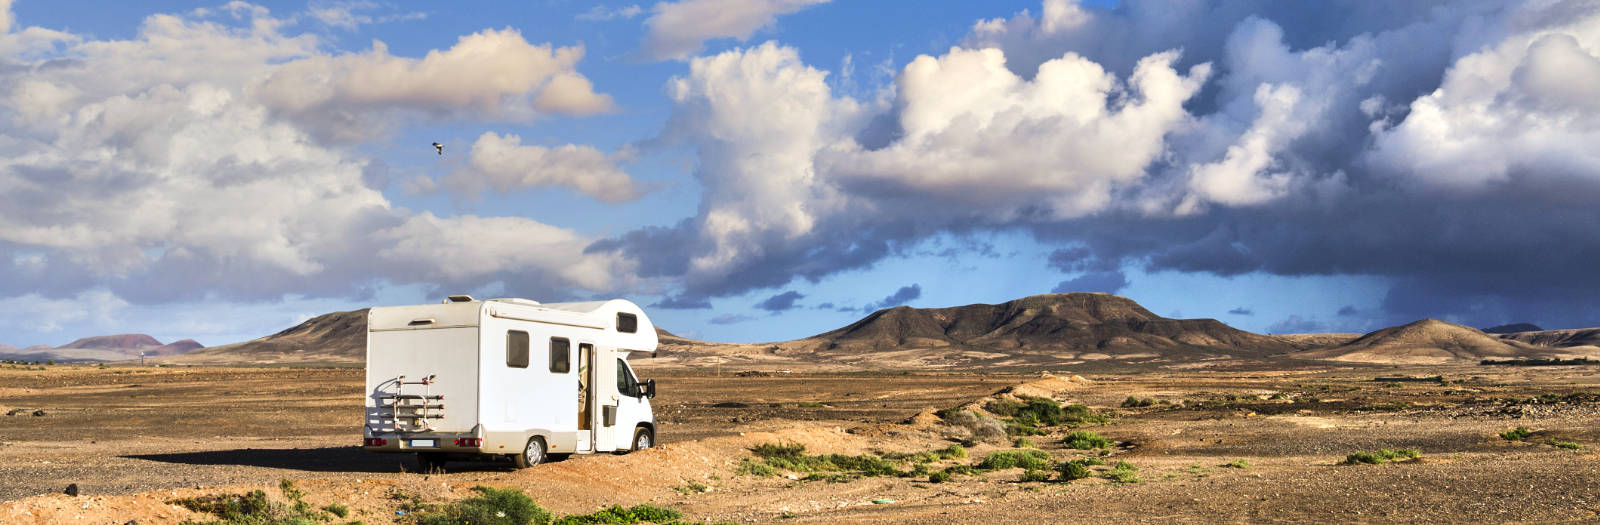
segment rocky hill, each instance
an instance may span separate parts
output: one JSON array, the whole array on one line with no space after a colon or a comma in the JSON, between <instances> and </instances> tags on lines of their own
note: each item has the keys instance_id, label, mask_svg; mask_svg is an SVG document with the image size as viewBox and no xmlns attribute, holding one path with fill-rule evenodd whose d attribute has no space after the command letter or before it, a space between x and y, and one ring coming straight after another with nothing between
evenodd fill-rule
<instances>
[{"instance_id":1,"label":"rocky hill","mask_svg":"<svg viewBox=\"0 0 1600 525\"><path fill-rule=\"evenodd\" d=\"M1560 348L1595 347L1600 350L1600 328L1530 331L1499 335L1501 339L1516 341L1529 344L1534 346Z\"/></svg>"},{"instance_id":2,"label":"rocky hill","mask_svg":"<svg viewBox=\"0 0 1600 525\"><path fill-rule=\"evenodd\" d=\"M137 355L137 350L163 346L160 341L148 335L142 334L120 334L116 335L97 336L81 338L70 343L56 347L58 349L94 349L109 350L134 351L134 355Z\"/></svg>"},{"instance_id":3,"label":"rocky hill","mask_svg":"<svg viewBox=\"0 0 1600 525\"><path fill-rule=\"evenodd\" d=\"M1338 361L1392 364L1433 364L1474 362L1486 359L1502 359L1553 356L1548 350L1521 341L1493 336L1473 328L1433 319L1424 319L1412 323L1371 332L1345 344L1297 352L1292 357L1307 359L1326 359Z\"/></svg>"},{"instance_id":4,"label":"rocky hill","mask_svg":"<svg viewBox=\"0 0 1600 525\"><path fill-rule=\"evenodd\" d=\"M362 363L365 358L367 308L320 315L274 334L249 341L207 348L165 359L165 362L189 364L256 364L279 363Z\"/></svg>"},{"instance_id":5,"label":"rocky hill","mask_svg":"<svg viewBox=\"0 0 1600 525\"><path fill-rule=\"evenodd\" d=\"M993 350L1067 351L1117 353L1194 353L1236 356L1263 356L1297 349L1283 340L1235 329L1214 319L1169 319L1154 314L1128 298L1098 293L1068 293L1033 296L994 305L981 304L931 309L904 307L880 310L848 326L809 338L837 348L878 350L911 346L963 346Z\"/></svg>"}]
</instances>

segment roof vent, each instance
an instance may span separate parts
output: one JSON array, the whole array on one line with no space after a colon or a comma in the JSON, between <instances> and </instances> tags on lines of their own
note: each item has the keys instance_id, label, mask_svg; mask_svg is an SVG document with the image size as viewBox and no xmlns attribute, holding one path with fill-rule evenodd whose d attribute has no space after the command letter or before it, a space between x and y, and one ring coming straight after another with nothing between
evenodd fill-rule
<instances>
[{"instance_id":1,"label":"roof vent","mask_svg":"<svg viewBox=\"0 0 1600 525\"><path fill-rule=\"evenodd\" d=\"M469 295L450 295L445 302L448 303L472 302L476 300Z\"/></svg>"}]
</instances>

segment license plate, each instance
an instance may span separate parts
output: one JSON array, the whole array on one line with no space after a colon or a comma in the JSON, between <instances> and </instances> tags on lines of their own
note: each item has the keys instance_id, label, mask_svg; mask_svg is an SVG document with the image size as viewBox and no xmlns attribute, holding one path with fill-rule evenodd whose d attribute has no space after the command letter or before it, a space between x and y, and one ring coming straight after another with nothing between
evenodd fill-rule
<instances>
[{"instance_id":1,"label":"license plate","mask_svg":"<svg viewBox=\"0 0 1600 525\"><path fill-rule=\"evenodd\" d=\"M410 441L410 447L436 447L436 440L430 439L414 439Z\"/></svg>"}]
</instances>

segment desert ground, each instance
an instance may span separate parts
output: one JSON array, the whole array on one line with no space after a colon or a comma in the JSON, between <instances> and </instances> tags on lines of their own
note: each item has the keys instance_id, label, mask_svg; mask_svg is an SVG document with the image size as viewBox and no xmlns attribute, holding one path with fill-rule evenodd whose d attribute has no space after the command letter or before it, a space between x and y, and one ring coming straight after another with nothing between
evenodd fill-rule
<instances>
[{"instance_id":1,"label":"desert ground","mask_svg":"<svg viewBox=\"0 0 1600 525\"><path fill-rule=\"evenodd\" d=\"M591 512L602 506L648 504L680 511L688 521L779 522L1037 523L1044 522L1600 522L1600 394L1600 366L1512 367L1461 365L1430 367L1329 366L1275 370L994 373L795 373L739 376L733 369L641 367L641 375L658 380L659 447L625 455L580 456L519 471L498 462L452 462L445 473L418 473L412 457L369 454L359 450L362 376L360 368L272 368L98 367L86 366L0 367L0 415L0 446L0 521L7 523L173 523L214 519L168 502L182 498L263 490L280 499L279 481L292 480L313 506L342 502L351 512L338 522L404 523L413 502L445 502L471 496L474 485L518 488L558 515ZM1086 405L1105 421L1049 426L1026 438L1054 464L1076 458L1104 457L1085 480L1022 481L1023 468L963 470L1018 444L1013 436L979 440L935 411L964 407L976 413L1020 395ZM767 462L750 451L762 444L804 444L804 454L872 455L885 458L906 476L751 469ZM1377 464L1340 465L1350 453L1403 448L1420 450L1420 458ZM1068 449L1062 438L1072 431L1093 431L1115 442L1103 451ZM940 450L965 439L966 457L899 458L913 453ZM1137 468L1136 479L1109 480L1109 468L1121 460ZM1498 436L1516 426L1532 432L1516 442ZM925 472L956 471L949 481L934 484ZM1150 406L1123 406L1129 396L1152 400ZM1374 381L1401 376L1441 378L1424 381ZM1547 444L1552 441L1580 444L1580 451ZM62 494L70 483L79 486L79 496Z\"/></svg>"}]
</instances>

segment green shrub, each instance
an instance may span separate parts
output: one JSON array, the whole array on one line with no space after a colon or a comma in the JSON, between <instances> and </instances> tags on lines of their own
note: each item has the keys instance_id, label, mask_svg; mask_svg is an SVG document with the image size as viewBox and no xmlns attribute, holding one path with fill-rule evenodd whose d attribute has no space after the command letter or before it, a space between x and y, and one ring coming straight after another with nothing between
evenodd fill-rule
<instances>
[{"instance_id":1,"label":"green shrub","mask_svg":"<svg viewBox=\"0 0 1600 525\"><path fill-rule=\"evenodd\" d=\"M1382 449L1375 452L1358 452L1349 454L1345 460L1338 464L1342 465L1371 464L1380 464L1392 461L1408 460L1420 458L1420 451L1416 449Z\"/></svg>"},{"instance_id":2,"label":"green shrub","mask_svg":"<svg viewBox=\"0 0 1600 525\"><path fill-rule=\"evenodd\" d=\"M952 476L950 472L946 471L941 471L939 472L935 472L929 475L929 481L932 483L943 483L949 481Z\"/></svg>"},{"instance_id":3,"label":"green shrub","mask_svg":"<svg viewBox=\"0 0 1600 525\"><path fill-rule=\"evenodd\" d=\"M741 474L746 474L763 477L769 477L778 475L777 470L773 467L764 463L755 461L749 458L745 458L735 472Z\"/></svg>"},{"instance_id":4,"label":"green shrub","mask_svg":"<svg viewBox=\"0 0 1600 525\"><path fill-rule=\"evenodd\" d=\"M1087 450L1104 448L1108 448L1114 445L1113 441L1100 435L1093 431L1075 431L1070 433L1063 439L1063 443L1068 447L1074 449Z\"/></svg>"},{"instance_id":5,"label":"green shrub","mask_svg":"<svg viewBox=\"0 0 1600 525\"><path fill-rule=\"evenodd\" d=\"M951 459L964 458L968 457L968 452L964 447L958 444L952 444L938 452L938 456L943 459Z\"/></svg>"},{"instance_id":6,"label":"green shrub","mask_svg":"<svg viewBox=\"0 0 1600 525\"><path fill-rule=\"evenodd\" d=\"M999 470L1019 467L1029 470L1050 468L1049 456L1045 451L1028 449L1030 450L1015 450L999 451L989 454L977 467L984 470Z\"/></svg>"},{"instance_id":7,"label":"green shrub","mask_svg":"<svg viewBox=\"0 0 1600 525\"><path fill-rule=\"evenodd\" d=\"M1116 465L1110 470L1106 472L1105 477L1119 484L1125 484L1138 483L1142 481L1137 474L1138 468L1134 466L1126 461L1118 461Z\"/></svg>"},{"instance_id":8,"label":"green shrub","mask_svg":"<svg viewBox=\"0 0 1600 525\"><path fill-rule=\"evenodd\" d=\"M1069 461L1057 464L1056 469L1059 474L1059 479L1063 481L1071 481L1079 479L1084 479L1092 476L1091 472L1086 466L1075 461Z\"/></svg>"},{"instance_id":9,"label":"green shrub","mask_svg":"<svg viewBox=\"0 0 1600 525\"><path fill-rule=\"evenodd\" d=\"M1510 441L1521 441L1526 439L1531 434L1531 430L1526 427L1519 426L1501 433L1499 435L1502 439Z\"/></svg>"},{"instance_id":10,"label":"green shrub","mask_svg":"<svg viewBox=\"0 0 1600 525\"><path fill-rule=\"evenodd\" d=\"M1031 440L1025 437L1021 437L1013 440L1013 448L1037 448L1036 444Z\"/></svg>"},{"instance_id":11,"label":"green shrub","mask_svg":"<svg viewBox=\"0 0 1600 525\"><path fill-rule=\"evenodd\" d=\"M1554 438L1546 440L1546 444L1569 450L1580 450L1583 448L1581 444L1575 442L1558 440Z\"/></svg>"},{"instance_id":12,"label":"green shrub","mask_svg":"<svg viewBox=\"0 0 1600 525\"><path fill-rule=\"evenodd\" d=\"M420 525L454 525L468 523L476 525L502 525L549 524L554 516L518 489L499 489L481 485L472 488L480 495L445 504L423 512L413 514L413 523Z\"/></svg>"},{"instance_id":13,"label":"green shrub","mask_svg":"<svg viewBox=\"0 0 1600 525\"><path fill-rule=\"evenodd\" d=\"M1223 468L1227 468L1246 469L1250 467L1249 463L1244 459L1238 459L1238 460L1220 465L1219 466Z\"/></svg>"},{"instance_id":14,"label":"green shrub","mask_svg":"<svg viewBox=\"0 0 1600 525\"><path fill-rule=\"evenodd\" d=\"M778 458L794 459L803 456L805 449L804 444L792 443L782 444L766 443L762 443L750 449L751 452L758 456L769 459Z\"/></svg>"},{"instance_id":15,"label":"green shrub","mask_svg":"<svg viewBox=\"0 0 1600 525\"><path fill-rule=\"evenodd\" d=\"M1121 406L1125 408L1133 408L1148 407L1155 404L1155 400L1151 398L1140 399L1130 395L1122 402Z\"/></svg>"},{"instance_id":16,"label":"green shrub","mask_svg":"<svg viewBox=\"0 0 1600 525\"><path fill-rule=\"evenodd\" d=\"M604 508L590 514L582 515L569 515L553 521L552 525L571 525L608 524L629 525L644 522L662 524L676 522L682 518L682 514L675 510L644 504L626 508L616 505ZM468 523L475 525L481 522L473 521Z\"/></svg>"},{"instance_id":17,"label":"green shrub","mask_svg":"<svg viewBox=\"0 0 1600 525\"><path fill-rule=\"evenodd\" d=\"M1031 482L1042 482L1048 480L1049 476L1049 470L1029 469L1024 471L1019 480L1019 481L1024 483Z\"/></svg>"},{"instance_id":18,"label":"green shrub","mask_svg":"<svg viewBox=\"0 0 1600 525\"><path fill-rule=\"evenodd\" d=\"M706 492L709 487L703 484L696 482L692 482L687 485L681 486L674 486L672 489L682 495L688 495Z\"/></svg>"},{"instance_id":19,"label":"green shrub","mask_svg":"<svg viewBox=\"0 0 1600 525\"><path fill-rule=\"evenodd\" d=\"M338 503L332 503L322 507L322 510L326 511L340 518L348 517L348 509L345 505Z\"/></svg>"},{"instance_id":20,"label":"green shrub","mask_svg":"<svg viewBox=\"0 0 1600 525\"><path fill-rule=\"evenodd\" d=\"M776 469L810 473L829 472L839 472L870 476L897 476L907 474L898 469L896 461L872 455L862 455L854 456L838 454L812 455L804 455L805 446L798 444L778 444L764 443L750 449L755 455L764 458L764 466L752 461L743 463L738 472L759 475L767 475L776 474ZM822 479L829 476L811 476L810 478Z\"/></svg>"}]
</instances>

